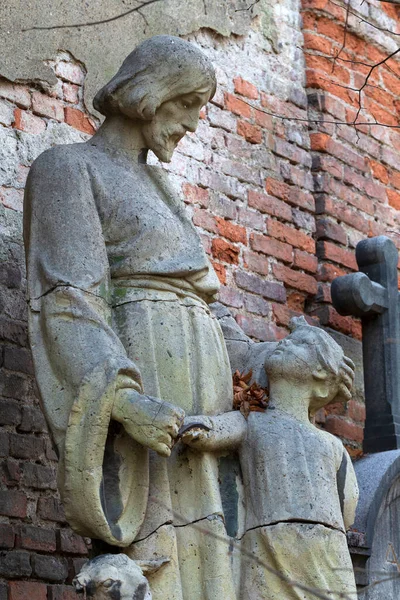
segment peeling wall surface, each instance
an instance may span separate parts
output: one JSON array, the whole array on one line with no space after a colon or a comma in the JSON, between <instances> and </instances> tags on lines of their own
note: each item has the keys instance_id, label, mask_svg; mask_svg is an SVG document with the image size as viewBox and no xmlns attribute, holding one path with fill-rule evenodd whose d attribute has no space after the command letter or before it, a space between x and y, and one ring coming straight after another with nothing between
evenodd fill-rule
<instances>
[{"instance_id":1,"label":"peeling wall surface","mask_svg":"<svg viewBox=\"0 0 400 600\"><path fill-rule=\"evenodd\" d=\"M203 28L207 28L223 36L244 35L249 29L253 12L245 9L250 5L244 0L158 0L147 1L127 0L98 0L87 2L80 0L30 0L26 2L19 0L4 0L0 8L0 73L9 80L43 80L54 86L56 82L53 71L46 63L61 50L66 50L85 65L88 74L85 90L89 108L95 91L114 75L123 60L139 42L148 37L159 34L186 35ZM139 11L129 12L143 4Z\"/></svg>"},{"instance_id":2,"label":"peeling wall surface","mask_svg":"<svg viewBox=\"0 0 400 600\"><path fill-rule=\"evenodd\" d=\"M348 405L336 404L317 413L317 425L342 438L353 458L361 456L365 414L361 369L361 328L359 320L338 315L331 305L330 285L333 278L356 270L355 246L364 237L386 234L400 247L400 63L397 57L384 61L398 46L400 7L374 0L352 0L344 48L345 4L321 0L222 0L157 0L117 19L110 20L143 4L146 0L3 0L0 9L0 530L0 600L71 600L76 598L70 583L89 551L91 542L74 534L66 522L55 487L57 462L39 405L27 335L22 217L24 184L34 158L53 145L83 141L94 133L100 122L90 103L96 90L110 78L138 42L154 34L181 35L202 49L216 65L218 92L203 112L197 132L182 139L171 163L165 166L197 229L221 282L220 301L227 306L246 334L257 340L277 340L287 335L290 318L303 313L311 323L328 327L357 364L356 388ZM363 91L361 112L357 90L364 83L369 64L380 62ZM359 114L362 126L347 125Z\"/></svg>"}]
</instances>

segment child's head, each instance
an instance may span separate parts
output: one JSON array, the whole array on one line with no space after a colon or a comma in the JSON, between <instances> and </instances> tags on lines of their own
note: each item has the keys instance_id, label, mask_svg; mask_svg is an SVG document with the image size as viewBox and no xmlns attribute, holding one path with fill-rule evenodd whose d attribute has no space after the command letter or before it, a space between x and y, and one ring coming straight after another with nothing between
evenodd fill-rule
<instances>
[{"instance_id":1,"label":"child's head","mask_svg":"<svg viewBox=\"0 0 400 600\"><path fill-rule=\"evenodd\" d=\"M354 364L349 358L345 357L343 350L329 334L317 327L310 326L303 317L291 319L290 325L291 333L279 343L276 349L268 358L265 367L271 383L275 380L284 378L300 385L309 383L311 390L310 414L314 414L318 409L333 401L348 401L351 397L351 389L354 379Z\"/></svg>"}]
</instances>

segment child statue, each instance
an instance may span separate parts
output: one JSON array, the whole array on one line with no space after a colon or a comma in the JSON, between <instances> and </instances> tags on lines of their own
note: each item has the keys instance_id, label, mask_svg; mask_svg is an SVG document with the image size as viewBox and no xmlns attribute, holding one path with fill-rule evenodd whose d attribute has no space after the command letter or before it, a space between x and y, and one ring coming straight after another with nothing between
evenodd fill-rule
<instances>
[{"instance_id":1,"label":"child statue","mask_svg":"<svg viewBox=\"0 0 400 600\"><path fill-rule=\"evenodd\" d=\"M292 331L266 358L265 367L269 382L270 401L266 412L251 412L247 421L238 411L210 418L211 431L192 429L183 435L183 442L202 451L238 447L244 483L246 510L244 533L241 538L242 562L239 598L243 600L314 600L313 589L329 598L356 599L356 588L351 560L346 541L346 530L353 524L358 497L357 481L349 455L340 441L332 435L314 426L309 420L319 409L332 402L349 400L354 376L354 366L331 336L321 329L308 325L303 316L290 322Z\"/></svg>"}]
</instances>

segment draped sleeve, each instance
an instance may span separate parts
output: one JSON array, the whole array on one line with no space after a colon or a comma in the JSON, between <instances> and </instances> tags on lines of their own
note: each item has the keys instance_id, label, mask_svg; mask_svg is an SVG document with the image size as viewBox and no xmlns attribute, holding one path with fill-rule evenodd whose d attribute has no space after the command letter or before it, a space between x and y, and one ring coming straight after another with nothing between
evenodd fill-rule
<instances>
[{"instance_id":1,"label":"draped sleeve","mask_svg":"<svg viewBox=\"0 0 400 600\"><path fill-rule=\"evenodd\" d=\"M24 236L27 264L30 339L38 385L44 412L59 454L58 482L68 521L78 533L121 546L127 546L133 541L144 518L148 493L148 452L111 421L113 402L119 388L142 389L140 375L134 363L128 359L124 347L112 328L111 285L108 258L89 168L78 145L56 147L44 153L35 161L27 181L24 205Z\"/></svg>"}]
</instances>

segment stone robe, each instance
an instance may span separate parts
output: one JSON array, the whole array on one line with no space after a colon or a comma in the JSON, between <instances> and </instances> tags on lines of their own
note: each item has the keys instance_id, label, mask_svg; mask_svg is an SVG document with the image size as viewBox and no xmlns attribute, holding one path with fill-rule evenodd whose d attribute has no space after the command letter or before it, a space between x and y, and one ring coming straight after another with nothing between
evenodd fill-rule
<instances>
[{"instance_id":1,"label":"stone robe","mask_svg":"<svg viewBox=\"0 0 400 600\"><path fill-rule=\"evenodd\" d=\"M161 168L131 164L121 154L99 149L92 142L53 148L36 159L27 181L24 212L24 232L27 255L30 335L36 375L45 414L60 456L59 485L68 520L77 532L125 548L131 557L146 559L165 555L171 561L150 580L154 599L184 600L231 600L235 597L218 481L218 455L209 453L197 453L178 444L169 459L162 458L130 439L119 424L112 422L112 407L116 395L131 389L165 400L183 408L187 414L217 415L232 408L231 368L220 326L207 307L218 291L218 280L202 248L201 241Z\"/></svg>"}]
</instances>

